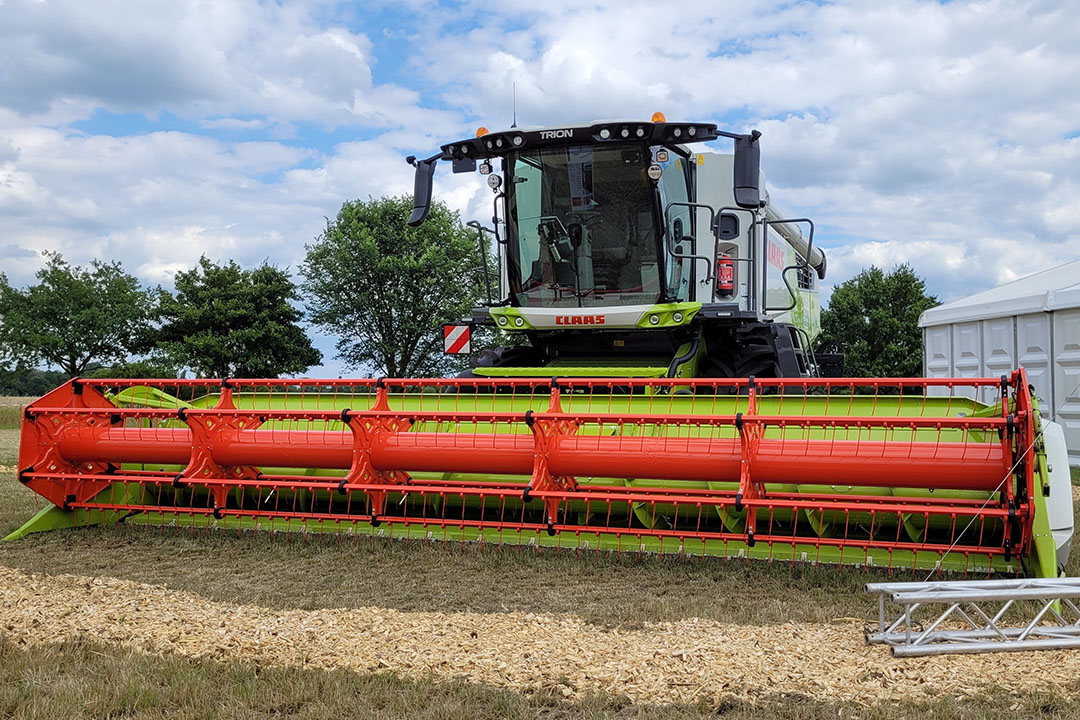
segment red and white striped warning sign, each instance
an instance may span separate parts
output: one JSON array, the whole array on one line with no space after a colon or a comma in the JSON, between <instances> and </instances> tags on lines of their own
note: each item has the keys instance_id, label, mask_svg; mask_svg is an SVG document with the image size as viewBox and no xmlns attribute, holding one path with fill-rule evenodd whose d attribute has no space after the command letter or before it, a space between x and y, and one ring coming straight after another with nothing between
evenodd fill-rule
<instances>
[{"instance_id":1,"label":"red and white striped warning sign","mask_svg":"<svg viewBox=\"0 0 1080 720\"><path fill-rule=\"evenodd\" d=\"M444 325L444 352L447 354L467 354L471 352L471 329L469 325Z\"/></svg>"}]
</instances>

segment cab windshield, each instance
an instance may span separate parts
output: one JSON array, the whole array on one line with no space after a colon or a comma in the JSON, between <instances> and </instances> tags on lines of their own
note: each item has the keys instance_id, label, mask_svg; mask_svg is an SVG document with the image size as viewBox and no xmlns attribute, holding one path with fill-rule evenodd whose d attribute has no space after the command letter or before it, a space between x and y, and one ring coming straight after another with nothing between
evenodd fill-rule
<instances>
[{"instance_id":1,"label":"cab windshield","mask_svg":"<svg viewBox=\"0 0 1080 720\"><path fill-rule=\"evenodd\" d=\"M535 150L510 155L507 159L509 272L512 294L518 306L586 307L655 303L661 294L654 212L654 185L646 175L650 155L643 144L599 147L583 146Z\"/></svg>"}]
</instances>

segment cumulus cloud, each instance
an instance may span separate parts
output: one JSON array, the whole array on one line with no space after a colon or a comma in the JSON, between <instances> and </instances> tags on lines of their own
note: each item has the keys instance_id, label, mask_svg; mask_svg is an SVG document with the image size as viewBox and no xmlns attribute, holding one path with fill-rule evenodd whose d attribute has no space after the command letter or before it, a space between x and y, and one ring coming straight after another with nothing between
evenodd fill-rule
<instances>
[{"instance_id":1,"label":"cumulus cloud","mask_svg":"<svg viewBox=\"0 0 1080 720\"><path fill-rule=\"evenodd\" d=\"M43 250L60 250L73 261L115 257L149 283L166 283L201 255L296 267L304 248L346 199L411 192L411 170L402 159L470 134L477 125L509 126L515 86L519 122L539 125L666 112L669 118L713 120L734 131L754 127L763 131L763 163L775 196L789 212L816 218L819 241L830 253L828 284L842 282L866 266L911 262L938 296L949 300L1080 256L1080 97L1073 86L1080 73L1080 18L1067 1L899 0L890 3L729 0L712 3L658 3L641 0L520 0L514 4L399 2L350 3L243 0L123 3L118 0L6 0L0 4L0 68L0 129L0 269L16 283L31 280ZM468 219L491 220L491 193L478 178L439 170L437 194ZM125 112L146 120L132 128L106 126Z\"/></svg>"},{"instance_id":2,"label":"cumulus cloud","mask_svg":"<svg viewBox=\"0 0 1080 720\"><path fill-rule=\"evenodd\" d=\"M480 27L466 34L445 32L452 21L430 28L427 74L480 118L505 118L512 85L517 84L519 117L538 124L612 116L644 117L659 108L671 117L712 118L735 129L755 127L763 131L763 164L783 206L818 219L822 245L835 251L829 283L842 281L868 264L911 262L946 300L1077 257L1080 166L1076 161L1080 97L1073 91L1080 64L1074 40L1080 21L1066 2L1007 3L1002 1L941 3L910 0L887 3L734 2L678 5L640 2L579 4L553 0L517 3L513 10L485 14L480 3L467 4L463 14L474 13Z\"/></svg>"},{"instance_id":3,"label":"cumulus cloud","mask_svg":"<svg viewBox=\"0 0 1080 720\"><path fill-rule=\"evenodd\" d=\"M70 103L80 104L84 112L100 107L119 112L156 113L162 111L193 117L247 113L288 121L305 120L331 126L360 122L390 126L396 111L411 112L419 99L412 90L372 83L372 45L365 33L321 24L318 3L279 3L238 0L208 3L155 0L133 4L116 0L50 0L12 0L3 7L4 22L0 24L0 63L20 71L0 74L0 96L5 107L25 115L44 115Z\"/></svg>"}]
</instances>

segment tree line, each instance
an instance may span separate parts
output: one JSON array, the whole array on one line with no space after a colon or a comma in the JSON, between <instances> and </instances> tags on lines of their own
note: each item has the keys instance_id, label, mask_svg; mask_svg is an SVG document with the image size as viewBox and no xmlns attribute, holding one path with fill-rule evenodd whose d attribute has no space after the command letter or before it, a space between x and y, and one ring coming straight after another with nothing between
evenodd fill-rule
<instances>
[{"instance_id":1,"label":"tree line","mask_svg":"<svg viewBox=\"0 0 1080 720\"><path fill-rule=\"evenodd\" d=\"M16 289L0 271L0 395L39 395L73 376L126 377L272 377L302 374L323 359L302 326L303 321L335 337L337 356L352 370L398 377L448 375L462 368L463 358L442 354L441 324L464 318L486 293L486 279L497 272L482 255L477 237L443 203L435 203L426 222L416 229L406 225L413 199L403 196L347 202L309 245L296 283L288 271L266 263L247 269L230 260L220 264L202 256L195 268L175 274L173 289L144 287L116 261L93 260L86 267L70 265L59 253L46 253L46 261L29 287ZM819 350L845 353L847 376L911 376L921 374L922 346L917 321L921 311L938 304L909 266L902 265L887 273L873 266L836 288L823 315Z\"/></svg>"},{"instance_id":2,"label":"tree line","mask_svg":"<svg viewBox=\"0 0 1080 720\"><path fill-rule=\"evenodd\" d=\"M442 353L440 324L462 318L484 293L479 246L475 237L444 204L436 203L423 227L411 229L406 222L412 207L411 196L348 201L307 249L297 283L288 271L265 262L254 268L243 268L231 260L219 264L204 256L193 269L176 273L172 289L145 287L117 261L92 260L87 266L74 266L57 253L45 253L45 264L27 288L16 288L0 271L0 395L38 395L74 376L125 377L272 377L301 374L323 360L304 328L303 320L337 338L336 352L349 368L394 376L430 376L456 371L465 361Z\"/></svg>"}]
</instances>

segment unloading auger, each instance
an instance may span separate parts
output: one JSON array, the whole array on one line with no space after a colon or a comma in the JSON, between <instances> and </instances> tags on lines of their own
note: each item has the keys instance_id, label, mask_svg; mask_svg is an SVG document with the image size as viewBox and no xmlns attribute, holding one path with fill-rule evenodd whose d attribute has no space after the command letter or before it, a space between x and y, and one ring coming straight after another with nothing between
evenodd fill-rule
<instances>
[{"instance_id":1,"label":"unloading auger","mask_svg":"<svg viewBox=\"0 0 1080 720\"><path fill-rule=\"evenodd\" d=\"M53 504L10 537L47 529L111 522L225 531L333 533L349 537L372 536L700 555L915 569L1057 576L1071 532L1071 511L1054 513L1064 491L1049 469L1037 411L1022 369L999 379L611 379L553 378L406 380L73 380L25 408L18 479Z\"/></svg>"}]
</instances>

